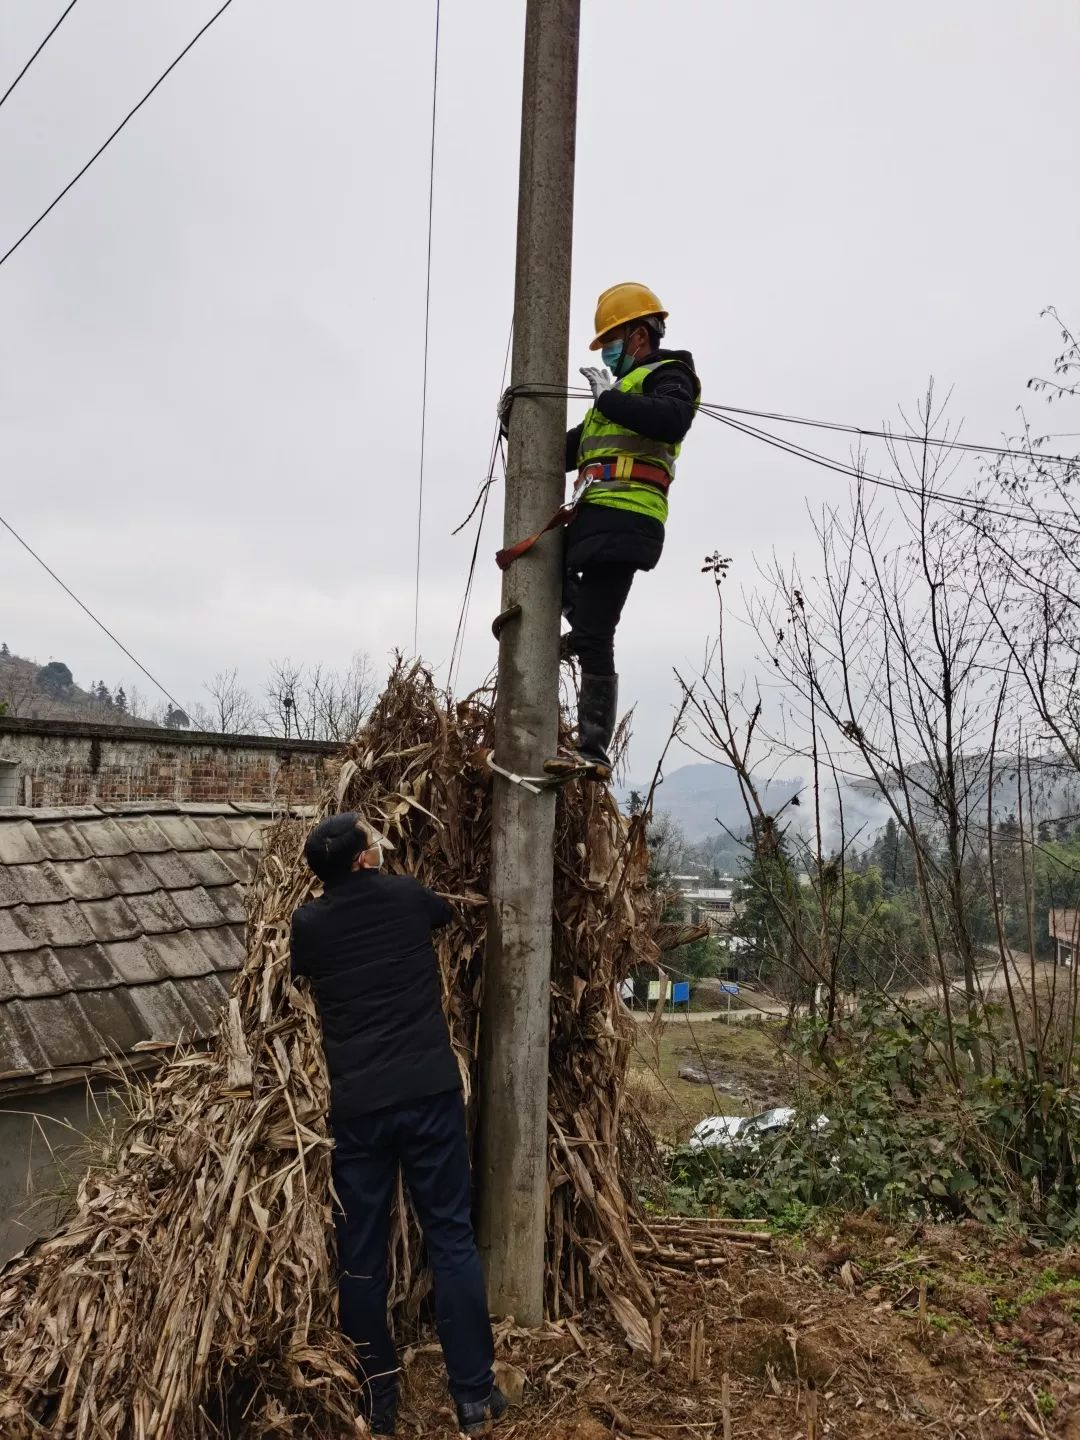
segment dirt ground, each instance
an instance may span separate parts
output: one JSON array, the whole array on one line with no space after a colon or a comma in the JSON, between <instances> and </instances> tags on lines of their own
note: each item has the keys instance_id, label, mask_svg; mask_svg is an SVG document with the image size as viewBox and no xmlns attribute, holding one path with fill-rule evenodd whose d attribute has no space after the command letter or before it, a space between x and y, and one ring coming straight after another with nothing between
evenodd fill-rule
<instances>
[{"instance_id":1,"label":"dirt ground","mask_svg":"<svg viewBox=\"0 0 1080 1440\"><path fill-rule=\"evenodd\" d=\"M599 1309L533 1334L503 1328L498 1341L505 1383L524 1383L523 1400L497 1431L504 1440L666 1440L729 1436L734 1440L819 1436L872 1440L953 1437L957 1440L1017 1440L1029 1436L1080 1440L1080 1255L1073 1251L1037 1254L1030 1246L996 1240L981 1227L892 1229L869 1216L812 1238L775 1238L768 1253L731 1243L725 1263L701 1275L651 1265L664 1308L663 1353L659 1365L631 1354ZM455 1435L436 1346L410 1354L400 1433L429 1438ZM691 1337L697 1321L704 1341L701 1380L693 1384L689 1372Z\"/></svg>"},{"instance_id":2,"label":"dirt ground","mask_svg":"<svg viewBox=\"0 0 1080 1440\"><path fill-rule=\"evenodd\" d=\"M504 1326L498 1334L499 1378L522 1396L498 1430L501 1440L784 1440L1024 1440L1080 1440L1080 1248L1048 1249L972 1224L950 1227L889 1223L872 1214L841 1219L811 1232L731 1239L734 1222L650 1216L636 1236L636 1251L656 1287L662 1311L660 1361L631 1353L603 1304L534 1333ZM630 1085L658 1139L678 1143L708 1113L750 1113L791 1099L800 1078L768 1025L736 1026L691 1020L690 1026L640 1027ZM408 1355L400 1434L433 1439L456 1435L437 1346L428 1343ZM689 1067L712 1078L698 1084L679 1074Z\"/></svg>"}]
</instances>

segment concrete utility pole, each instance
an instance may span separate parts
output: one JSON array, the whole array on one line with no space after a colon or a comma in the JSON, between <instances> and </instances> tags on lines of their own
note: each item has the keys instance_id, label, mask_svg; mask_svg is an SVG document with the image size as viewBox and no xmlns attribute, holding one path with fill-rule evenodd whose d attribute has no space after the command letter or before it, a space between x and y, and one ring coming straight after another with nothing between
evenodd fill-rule
<instances>
[{"instance_id":1,"label":"concrete utility pole","mask_svg":"<svg viewBox=\"0 0 1080 1440\"><path fill-rule=\"evenodd\" d=\"M482 1030L479 1240L492 1310L532 1326L543 1320L545 1215L547 1182L547 1107L555 796L551 790L537 795L496 775L493 802L492 862ZM580 0L527 0L520 166L512 384L565 388L567 376ZM520 615L504 625L500 639L494 758L503 768L521 775L541 775L543 760L556 754L561 590L561 533L548 534L504 575L502 610L520 606ZM503 541L508 545L539 529L564 500L566 400L518 397L510 421Z\"/></svg>"}]
</instances>

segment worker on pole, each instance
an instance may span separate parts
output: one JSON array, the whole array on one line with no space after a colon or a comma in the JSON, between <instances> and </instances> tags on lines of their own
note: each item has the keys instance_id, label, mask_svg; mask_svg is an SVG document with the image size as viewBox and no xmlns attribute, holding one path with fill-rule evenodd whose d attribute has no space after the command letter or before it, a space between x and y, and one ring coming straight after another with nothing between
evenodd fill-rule
<instances>
[{"instance_id":1,"label":"worker on pole","mask_svg":"<svg viewBox=\"0 0 1080 1440\"><path fill-rule=\"evenodd\" d=\"M399 1362L387 1326L387 1268L391 1210L400 1168L423 1233L434 1284L435 1318L462 1433L484 1435L508 1408L493 1376L494 1349L483 1274L472 1228L469 1148L460 1074L446 1023L432 933L453 921L451 905L410 876L380 874L385 841L354 812L326 817L309 834L303 854L323 886L323 894L296 909L291 926L291 971L311 985L319 1012L329 1077L341 1326L356 1347L364 1417L375 1437L395 1434Z\"/></svg>"},{"instance_id":2,"label":"worker on pole","mask_svg":"<svg viewBox=\"0 0 1080 1440\"><path fill-rule=\"evenodd\" d=\"M668 314L657 295L644 284L620 283L604 291L598 299L591 350L600 351L604 366L582 368L594 400L582 423L567 434L566 469L578 473L573 495L546 527L566 525L563 613L571 627L561 642L563 658L577 657L581 667L577 750L573 756L553 758L545 767L551 774L570 773L583 768L598 780L611 776L609 749L617 718L618 684L614 653L615 633L636 572L652 570L660 560L677 458L700 401L701 386L689 351L661 349ZM528 552L538 535L498 553L502 569ZM508 390L499 409L505 425L516 394Z\"/></svg>"}]
</instances>

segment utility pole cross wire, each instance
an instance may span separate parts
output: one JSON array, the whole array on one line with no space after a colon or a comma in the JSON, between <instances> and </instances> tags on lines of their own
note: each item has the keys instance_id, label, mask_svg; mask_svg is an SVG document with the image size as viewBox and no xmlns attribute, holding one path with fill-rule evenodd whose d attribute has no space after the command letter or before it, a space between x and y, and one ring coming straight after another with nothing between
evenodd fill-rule
<instances>
[{"instance_id":1,"label":"utility pole cross wire","mask_svg":"<svg viewBox=\"0 0 1080 1440\"><path fill-rule=\"evenodd\" d=\"M547 1167L547 1130L555 795L550 789L536 795L496 773L494 781L490 908L482 1017L479 1241L492 1310L531 1327L543 1321ZM543 396L518 399L511 412L504 517L504 545L539 529L563 500L580 0L528 0L526 17L512 371L511 384L542 388ZM535 776L556 751L558 735L559 626L562 582L562 537L546 534L526 558L503 574L502 610L521 610L500 632L495 757L504 770Z\"/></svg>"}]
</instances>

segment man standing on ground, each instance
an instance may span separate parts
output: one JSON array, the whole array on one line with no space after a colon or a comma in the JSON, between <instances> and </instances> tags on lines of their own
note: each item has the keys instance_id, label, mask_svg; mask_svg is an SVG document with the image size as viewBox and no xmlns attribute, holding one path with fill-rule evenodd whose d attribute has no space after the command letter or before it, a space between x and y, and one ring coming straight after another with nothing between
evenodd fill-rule
<instances>
[{"instance_id":1,"label":"man standing on ground","mask_svg":"<svg viewBox=\"0 0 1080 1440\"><path fill-rule=\"evenodd\" d=\"M375 1435L394 1435L398 1394L398 1360L387 1326L387 1272L390 1217L399 1164L423 1232L434 1281L436 1322L461 1429L477 1435L505 1412L506 1402L493 1379L493 1342L482 1271L471 1224L471 1177L461 1081L444 1014L432 933L454 919L450 905L410 876L380 875L383 841L353 812L327 818L314 828L305 845L305 859L324 885L324 895L300 907L292 918L292 973L311 982L320 1015L331 1090L334 1184L341 1207L336 1214L342 1328L357 1347L365 1411Z\"/></svg>"}]
</instances>

